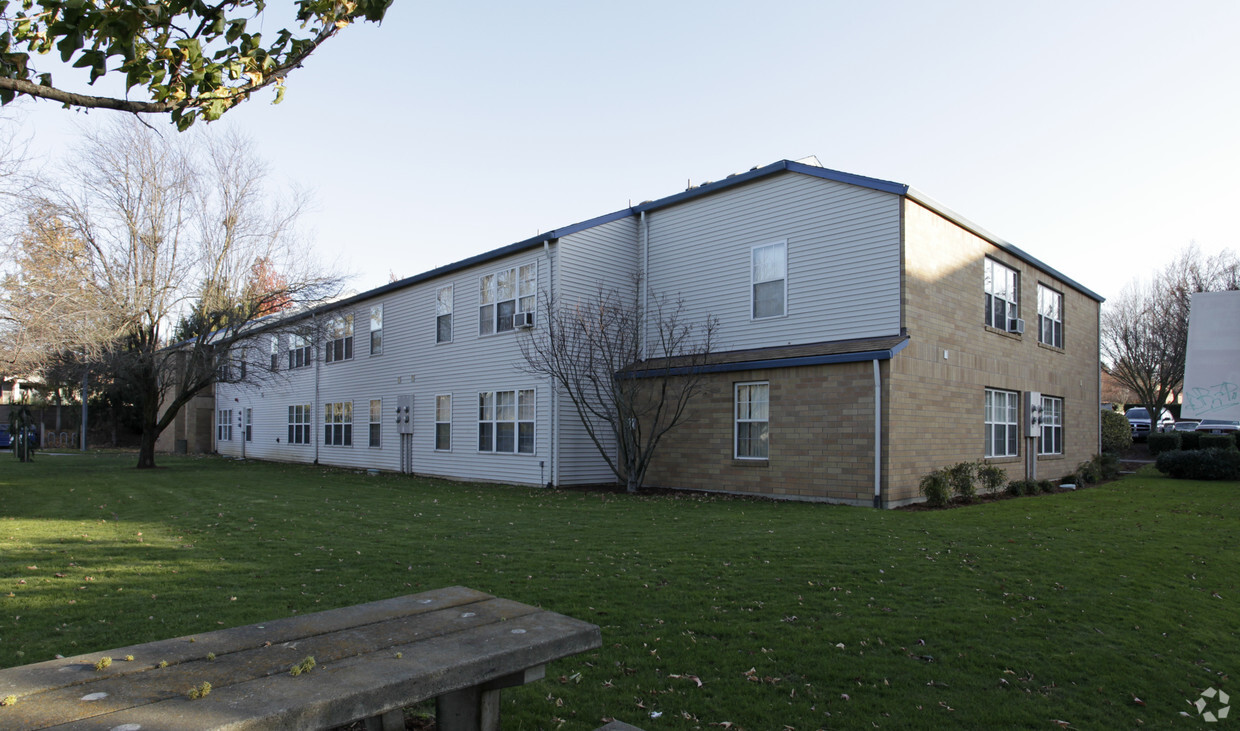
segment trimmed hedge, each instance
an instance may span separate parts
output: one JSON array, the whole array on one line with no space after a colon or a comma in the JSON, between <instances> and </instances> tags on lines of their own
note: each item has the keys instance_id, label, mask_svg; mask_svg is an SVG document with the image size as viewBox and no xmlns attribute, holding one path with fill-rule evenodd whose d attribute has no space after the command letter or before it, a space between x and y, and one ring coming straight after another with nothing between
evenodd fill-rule
<instances>
[{"instance_id":1,"label":"trimmed hedge","mask_svg":"<svg viewBox=\"0 0 1240 731\"><path fill-rule=\"evenodd\" d=\"M1101 411L1101 442L1102 450L1107 453L1126 453L1132 446L1131 428L1126 418L1123 414L1107 409Z\"/></svg>"},{"instance_id":2,"label":"trimmed hedge","mask_svg":"<svg viewBox=\"0 0 1240 731\"><path fill-rule=\"evenodd\" d=\"M1148 437L1148 447L1152 457L1164 452L1173 451L1181 449L1181 434L1176 432L1167 432L1165 433L1151 433Z\"/></svg>"},{"instance_id":3,"label":"trimmed hedge","mask_svg":"<svg viewBox=\"0 0 1240 731\"><path fill-rule=\"evenodd\" d=\"M1200 439L1200 449L1237 449L1237 445L1235 437L1231 434L1212 434L1202 432Z\"/></svg>"},{"instance_id":4,"label":"trimmed hedge","mask_svg":"<svg viewBox=\"0 0 1240 731\"><path fill-rule=\"evenodd\" d=\"M1165 452L1159 455L1156 461L1156 466L1158 470L1176 479L1210 480L1240 480L1240 450L1233 448L1214 448L1210 449Z\"/></svg>"},{"instance_id":5,"label":"trimmed hedge","mask_svg":"<svg viewBox=\"0 0 1240 731\"><path fill-rule=\"evenodd\" d=\"M1181 439L1180 449L1187 450L1196 450L1201 448L1200 440L1203 434L1202 432L1194 431L1179 432Z\"/></svg>"}]
</instances>

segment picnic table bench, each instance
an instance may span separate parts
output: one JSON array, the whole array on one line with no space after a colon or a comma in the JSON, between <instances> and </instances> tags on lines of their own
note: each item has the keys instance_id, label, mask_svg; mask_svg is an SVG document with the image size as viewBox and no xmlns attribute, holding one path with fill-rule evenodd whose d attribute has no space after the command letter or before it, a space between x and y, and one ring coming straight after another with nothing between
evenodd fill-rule
<instances>
[{"instance_id":1,"label":"picnic table bench","mask_svg":"<svg viewBox=\"0 0 1240 731\"><path fill-rule=\"evenodd\" d=\"M402 708L435 697L439 730L499 730L499 689L541 679L548 662L602 646L597 625L463 587L451 587L359 605L0 670L0 699L15 695L16 703L0 708L0 728L135 731L162 729L327 729L366 719L367 729L404 729ZM313 656L314 668L293 676L291 669ZM209 694L192 700L190 689L200 689L209 682ZM96 669L107 656L111 664Z\"/></svg>"}]
</instances>

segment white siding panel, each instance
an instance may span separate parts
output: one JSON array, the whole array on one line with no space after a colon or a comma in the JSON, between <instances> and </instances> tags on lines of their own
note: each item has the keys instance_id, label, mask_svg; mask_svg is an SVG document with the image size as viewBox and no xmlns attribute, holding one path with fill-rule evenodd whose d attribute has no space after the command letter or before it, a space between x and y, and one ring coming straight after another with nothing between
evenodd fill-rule
<instances>
[{"instance_id":1,"label":"white siding panel","mask_svg":"<svg viewBox=\"0 0 1240 731\"><path fill-rule=\"evenodd\" d=\"M650 281L653 292L683 297L690 322L702 322L709 314L719 318L718 349L725 350L808 343L899 333L900 297L900 239L899 196L794 173L786 173L650 213ZM780 240L787 240L787 315L755 321L750 316L750 254L752 247Z\"/></svg>"}]
</instances>

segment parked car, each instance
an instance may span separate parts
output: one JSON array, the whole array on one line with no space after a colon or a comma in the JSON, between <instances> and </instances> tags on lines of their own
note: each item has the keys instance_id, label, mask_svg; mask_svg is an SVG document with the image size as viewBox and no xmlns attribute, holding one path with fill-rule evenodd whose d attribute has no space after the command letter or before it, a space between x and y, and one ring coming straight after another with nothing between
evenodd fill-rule
<instances>
[{"instance_id":1,"label":"parked car","mask_svg":"<svg viewBox=\"0 0 1240 731\"><path fill-rule=\"evenodd\" d=\"M1191 431L1195 430L1200 421L1196 420L1183 420L1175 423L1173 427L1174 431Z\"/></svg>"},{"instance_id":2,"label":"parked car","mask_svg":"<svg viewBox=\"0 0 1240 731\"><path fill-rule=\"evenodd\" d=\"M1220 434L1240 432L1240 420L1210 419L1202 419L1194 430L1216 434Z\"/></svg>"},{"instance_id":3,"label":"parked car","mask_svg":"<svg viewBox=\"0 0 1240 731\"><path fill-rule=\"evenodd\" d=\"M1125 415L1129 422L1133 441L1143 440L1148 436L1151 426L1151 419L1149 410L1143 407L1133 407L1126 410ZM1160 413L1158 431L1165 431L1174 426L1174 419L1169 412L1164 409Z\"/></svg>"},{"instance_id":4,"label":"parked car","mask_svg":"<svg viewBox=\"0 0 1240 731\"><path fill-rule=\"evenodd\" d=\"M0 449L8 449L12 448L12 435L8 424L0 424ZM39 444L38 431L34 426L27 428L31 446L38 448Z\"/></svg>"}]
</instances>

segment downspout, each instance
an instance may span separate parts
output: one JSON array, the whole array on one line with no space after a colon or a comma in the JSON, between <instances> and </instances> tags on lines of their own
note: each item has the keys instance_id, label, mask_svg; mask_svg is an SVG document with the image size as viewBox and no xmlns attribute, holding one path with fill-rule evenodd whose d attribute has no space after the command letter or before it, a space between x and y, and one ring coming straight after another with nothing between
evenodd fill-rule
<instances>
[{"instance_id":1,"label":"downspout","mask_svg":"<svg viewBox=\"0 0 1240 731\"><path fill-rule=\"evenodd\" d=\"M882 476L881 469L882 449L881 445L882 439L882 409L880 361L876 357L873 362L874 402L875 406L874 417L874 465L873 469L874 481L873 508L882 508L881 480Z\"/></svg>"},{"instance_id":2,"label":"downspout","mask_svg":"<svg viewBox=\"0 0 1240 731\"><path fill-rule=\"evenodd\" d=\"M641 343L640 354L643 361L647 359L648 324L646 320L648 313L648 295L650 287L649 278L649 226L644 209L640 214L639 224L642 252L641 281L642 291L638 294L641 299Z\"/></svg>"},{"instance_id":3,"label":"downspout","mask_svg":"<svg viewBox=\"0 0 1240 731\"><path fill-rule=\"evenodd\" d=\"M1096 400L1098 404L1097 425L1097 449L1096 454L1102 454L1101 419L1101 364L1100 360L1101 342L1101 304L1099 301L1096 319L1097 317L1097 326L1096 331L1097 335L1096 350L1099 356L1096 362L1097 380ZM1151 419L1151 431L1153 428L1153 423Z\"/></svg>"},{"instance_id":4,"label":"downspout","mask_svg":"<svg viewBox=\"0 0 1240 731\"><path fill-rule=\"evenodd\" d=\"M312 408L311 425L315 447L315 458L313 464L318 465L319 461L321 441L318 437L322 434L318 430L323 426L315 427L314 423L320 411L318 407L320 398L320 370L322 360L319 353L319 330L317 324L317 315L312 314L312 346L310 351L314 359L315 366L314 391L314 400Z\"/></svg>"},{"instance_id":5,"label":"downspout","mask_svg":"<svg viewBox=\"0 0 1240 731\"><path fill-rule=\"evenodd\" d=\"M559 404L558 395L558 387L554 377L549 376L551 413L550 420L549 458L550 462L550 480L547 487L558 487L558 408ZM543 242L548 271L548 311L557 306L558 301L555 288L554 263L551 252L549 239ZM557 249L560 242L557 238Z\"/></svg>"}]
</instances>

